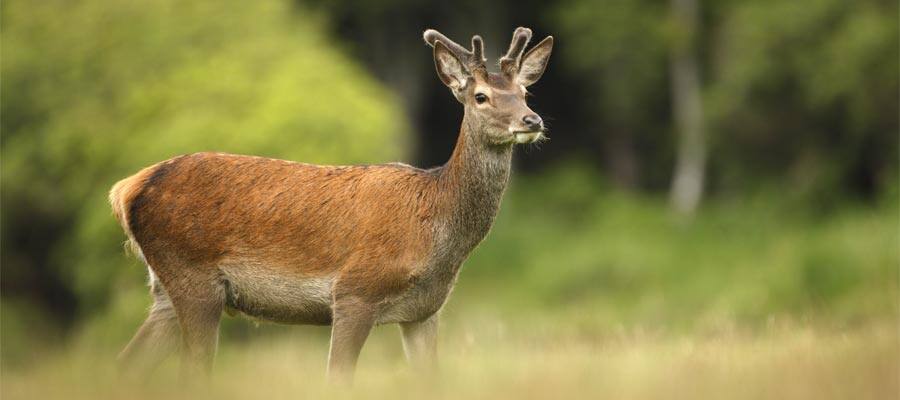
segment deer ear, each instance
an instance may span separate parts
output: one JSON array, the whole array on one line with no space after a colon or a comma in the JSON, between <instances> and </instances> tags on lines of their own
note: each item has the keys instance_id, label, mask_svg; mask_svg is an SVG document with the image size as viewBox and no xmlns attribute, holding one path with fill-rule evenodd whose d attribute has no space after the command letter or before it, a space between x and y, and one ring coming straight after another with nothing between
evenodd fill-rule
<instances>
[{"instance_id":1,"label":"deer ear","mask_svg":"<svg viewBox=\"0 0 900 400\"><path fill-rule=\"evenodd\" d=\"M455 91L463 89L466 85L470 74L456 55L451 52L442 41L438 40L434 42L434 52L433 50L435 64L438 76L444 84Z\"/></svg>"},{"instance_id":2,"label":"deer ear","mask_svg":"<svg viewBox=\"0 0 900 400\"><path fill-rule=\"evenodd\" d=\"M524 55L516 77L516 82L527 87L537 82L544 72L548 63L554 41L552 36L548 36Z\"/></svg>"}]
</instances>

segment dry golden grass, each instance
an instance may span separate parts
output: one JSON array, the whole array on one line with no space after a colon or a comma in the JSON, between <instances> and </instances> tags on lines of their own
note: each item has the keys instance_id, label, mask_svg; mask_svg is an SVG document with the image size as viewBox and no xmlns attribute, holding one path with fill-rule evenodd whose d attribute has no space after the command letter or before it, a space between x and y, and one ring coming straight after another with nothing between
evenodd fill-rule
<instances>
[{"instance_id":1,"label":"dry golden grass","mask_svg":"<svg viewBox=\"0 0 900 400\"><path fill-rule=\"evenodd\" d=\"M83 350L52 358L29 370L3 370L2 399L189 399L404 398L489 399L600 398L623 399L888 399L900 396L900 349L897 327L894 321L846 330L790 326L771 327L753 335L729 329L714 334L683 336L631 332L599 338L590 335L524 330L524 325L512 330L497 324L484 324L466 331L449 331L442 341L441 371L429 376L409 370L400 353L395 327L380 327L373 335L362 356L355 385L349 389L331 388L323 381L328 339L320 331L300 330L293 334L243 344L223 343L215 373L209 381L178 384L175 360L156 371L148 381L120 377L107 355Z\"/></svg>"}]
</instances>

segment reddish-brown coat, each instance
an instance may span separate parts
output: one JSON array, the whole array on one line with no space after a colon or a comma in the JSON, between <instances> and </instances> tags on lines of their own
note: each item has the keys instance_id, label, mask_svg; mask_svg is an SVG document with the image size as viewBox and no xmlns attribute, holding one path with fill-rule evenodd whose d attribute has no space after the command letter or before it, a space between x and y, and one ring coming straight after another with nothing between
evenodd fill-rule
<instances>
[{"instance_id":1,"label":"reddish-brown coat","mask_svg":"<svg viewBox=\"0 0 900 400\"><path fill-rule=\"evenodd\" d=\"M373 299L400 292L417 273L411 267L422 264L432 243L431 221L436 217L436 174L400 165L344 166L320 166L265 158L215 153L199 153L174 158L149 167L115 185L111 193L111 201L117 218L139 247L147 261L165 283L168 275L188 272L168 270L172 268L190 269L213 268L228 260L252 260L287 274L315 277L330 275L336 277L336 297L342 291Z\"/></svg>"}]
</instances>

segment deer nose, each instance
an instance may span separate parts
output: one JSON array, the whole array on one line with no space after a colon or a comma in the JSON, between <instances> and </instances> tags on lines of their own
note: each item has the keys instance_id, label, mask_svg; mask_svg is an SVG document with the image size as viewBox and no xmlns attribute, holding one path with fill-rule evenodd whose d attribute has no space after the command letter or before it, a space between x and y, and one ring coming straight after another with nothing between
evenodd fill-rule
<instances>
[{"instance_id":1,"label":"deer nose","mask_svg":"<svg viewBox=\"0 0 900 400\"><path fill-rule=\"evenodd\" d=\"M522 120L524 124L528 127L528 129L536 131L542 129L542 120L539 115L533 114L523 116Z\"/></svg>"}]
</instances>

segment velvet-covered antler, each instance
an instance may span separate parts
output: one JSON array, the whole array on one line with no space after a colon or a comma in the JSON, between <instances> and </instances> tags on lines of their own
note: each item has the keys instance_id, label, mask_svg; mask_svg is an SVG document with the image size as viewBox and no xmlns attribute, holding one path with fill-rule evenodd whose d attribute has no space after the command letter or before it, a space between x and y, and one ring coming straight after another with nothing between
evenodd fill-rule
<instances>
[{"instance_id":1,"label":"velvet-covered antler","mask_svg":"<svg viewBox=\"0 0 900 400\"><path fill-rule=\"evenodd\" d=\"M424 32L423 37L426 43L434 48L435 42L439 41L447 47L464 64L469 71L473 71L480 68L485 68L486 59L484 57L484 47L482 38L477 35L473 36L471 42L472 50L468 50L434 29L429 29Z\"/></svg>"},{"instance_id":2,"label":"velvet-covered antler","mask_svg":"<svg viewBox=\"0 0 900 400\"><path fill-rule=\"evenodd\" d=\"M528 28L518 27L515 31L509 48L506 54L499 61L500 69L506 74L512 78L517 74L525 48L530 40L533 32Z\"/></svg>"}]
</instances>

